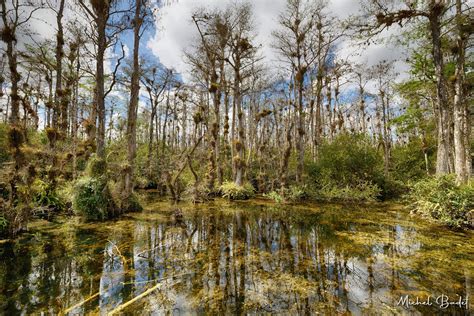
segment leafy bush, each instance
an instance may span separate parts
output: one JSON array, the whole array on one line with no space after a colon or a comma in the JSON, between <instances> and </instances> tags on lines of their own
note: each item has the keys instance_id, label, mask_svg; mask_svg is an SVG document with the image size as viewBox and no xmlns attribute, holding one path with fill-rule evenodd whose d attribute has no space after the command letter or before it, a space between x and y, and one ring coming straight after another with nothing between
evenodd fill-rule
<instances>
[{"instance_id":1,"label":"leafy bush","mask_svg":"<svg viewBox=\"0 0 474 316\"><path fill-rule=\"evenodd\" d=\"M248 199L254 196L255 191L253 187L250 183L246 182L243 186L239 186L234 183L235 182L231 182L225 181L220 188L223 197L232 200L243 200Z\"/></svg>"},{"instance_id":2,"label":"leafy bush","mask_svg":"<svg viewBox=\"0 0 474 316\"><path fill-rule=\"evenodd\" d=\"M324 185L316 191L316 198L319 199L329 201L375 201L380 194L381 190L377 185L366 181L362 181L357 183L350 186L338 186L331 183Z\"/></svg>"},{"instance_id":3,"label":"leafy bush","mask_svg":"<svg viewBox=\"0 0 474 316\"><path fill-rule=\"evenodd\" d=\"M272 191L269 193L263 195L271 199L277 203L281 203L285 200L283 196L277 192L276 191Z\"/></svg>"},{"instance_id":4,"label":"leafy bush","mask_svg":"<svg viewBox=\"0 0 474 316\"><path fill-rule=\"evenodd\" d=\"M0 236L6 235L6 234L8 230L8 222L6 218L2 215L0 215Z\"/></svg>"},{"instance_id":5,"label":"leafy bush","mask_svg":"<svg viewBox=\"0 0 474 316\"><path fill-rule=\"evenodd\" d=\"M87 220L104 220L113 216L115 207L107 182L103 178L83 177L76 182L73 200L73 210L80 215L84 216Z\"/></svg>"},{"instance_id":6,"label":"leafy bush","mask_svg":"<svg viewBox=\"0 0 474 316\"><path fill-rule=\"evenodd\" d=\"M139 212L143 210L143 208L140 203L138 196L134 193L133 193L127 198L124 197L120 198L120 203L117 203L117 199L115 199L117 205L120 205L120 211L123 212Z\"/></svg>"},{"instance_id":7,"label":"leafy bush","mask_svg":"<svg viewBox=\"0 0 474 316\"><path fill-rule=\"evenodd\" d=\"M103 176L106 172L107 170L107 165L105 160L98 157L94 154L89 158L86 169L86 174L91 177L99 177Z\"/></svg>"},{"instance_id":8,"label":"leafy bush","mask_svg":"<svg viewBox=\"0 0 474 316\"><path fill-rule=\"evenodd\" d=\"M392 174L395 179L406 182L410 180L418 180L427 176L427 166L423 150L423 144L420 139L416 138L409 141L406 145L400 146L395 146L392 150L391 154L392 162ZM434 155L435 151L430 147L426 149L427 153L428 171L433 171L434 164L433 160L435 159Z\"/></svg>"},{"instance_id":9,"label":"leafy bush","mask_svg":"<svg viewBox=\"0 0 474 316\"><path fill-rule=\"evenodd\" d=\"M44 207L58 211L64 208L65 204L58 193L54 189L50 184L39 179L36 179L33 184L33 189L35 192L34 201L37 206Z\"/></svg>"},{"instance_id":10,"label":"leafy bush","mask_svg":"<svg viewBox=\"0 0 474 316\"><path fill-rule=\"evenodd\" d=\"M308 196L307 191L307 187L305 186L300 186L292 185L294 186L290 186L286 193L286 198L290 201L295 202L303 200L307 198Z\"/></svg>"},{"instance_id":11,"label":"leafy bush","mask_svg":"<svg viewBox=\"0 0 474 316\"><path fill-rule=\"evenodd\" d=\"M313 180L317 181L321 180L325 181L330 180L337 183L341 186L345 186L362 181L367 181L374 182L382 176L383 172L383 158L373 145L368 137L362 134L354 134L344 133L337 136L333 142L324 143L321 147L317 164L313 165L310 174Z\"/></svg>"},{"instance_id":12,"label":"leafy bush","mask_svg":"<svg viewBox=\"0 0 474 316\"><path fill-rule=\"evenodd\" d=\"M299 186L293 185L289 187L289 188L281 190L280 193L273 191L266 195L264 196L268 197L278 203L287 202L296 202L301 201L307 198L308 197L307 188L306 186Z\"/></svg>"},{"instance_id":13,"label":"leafy bush","mask_svg":"<svg viewBox=\"0 0 474 316\"><path fill-rule=\"evenodd\" d=\"M411 210L422 214L444 224L455 227L468 226L472 226L472 217L474 213L474 187L473 183L457 186L453 175L447 175L447 176L427 178L420 181L413 186L411 191L407 197L410 202L410 206Z\"/></svg>"},{"instance_id":14,"label":"leafy bush","mask_svg":"<svg viewBox=\"0 0 474 316\"><path fill-rule=\"evenodd\" d=\"M0 164L9 160L10 158L8 143L8 126L5 124L0 123Z\"/></svg>"},{"instance_id":15,"label":"leafy bush","mask_svg":"<svg viewBox=\"0 0 474 316\"><path fill-rule=\"evenodd\" d=\"M380 197L385 181L383 174L383 159L381 155L373 145L368 137L362 134L356 134L342 133L336 137L332 143L325 143L320 147L318 162L310 166L309 173L311 181L310 185L315 193L317 199L327 200L370 201Z\"/></svg>"}]
</instances>

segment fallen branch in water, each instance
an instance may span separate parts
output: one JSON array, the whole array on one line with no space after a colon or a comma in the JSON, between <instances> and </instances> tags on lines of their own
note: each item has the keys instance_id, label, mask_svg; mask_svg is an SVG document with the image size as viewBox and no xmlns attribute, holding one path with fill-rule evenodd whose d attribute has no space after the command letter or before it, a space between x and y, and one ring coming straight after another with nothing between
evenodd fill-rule
<instances>
[{"instance_id":1,"label":"fallen branch in water","mask_svg":"<svg viewBox=\"0 0 474 316\"><path fill-rule=\"evenodd\" d=\"M59 315L65 315L69 313L71 311L81 306L91 300L100 295L100 292L98 292L96 293L84 300L71 307L67 308L64 312L60 312Z\"/></svg>"},{"instance_id":2,"label":"fallen branch in water","mask_svg":"<svg viewBox=\"0 0 474 316\"><path fill-rule=\"evenodd\" d=\"M114 315L122 311L129 306L139 300L150 294L164 284L160 282L139 295L128 301L123 304L120 305L106 315ZM162 281L171 278L177 277L185 275L190 273L184 273L186 274L179 275L175 275L159 280Z\"/></svg>"},{"instance_id":3,"label":"fallen branch in water","mask_svg":"<svg viewBox=\"0 0 474 316\"><path fill-rule=\"evenodd\" d=\"M111 243L116 250L119 256L122 258L124 266L124 270L126 271L128 270L127 267L127 259L124 257L119 249L116 244L109 240L106 240L110 243Z\"/></svg>"}]
</instances>

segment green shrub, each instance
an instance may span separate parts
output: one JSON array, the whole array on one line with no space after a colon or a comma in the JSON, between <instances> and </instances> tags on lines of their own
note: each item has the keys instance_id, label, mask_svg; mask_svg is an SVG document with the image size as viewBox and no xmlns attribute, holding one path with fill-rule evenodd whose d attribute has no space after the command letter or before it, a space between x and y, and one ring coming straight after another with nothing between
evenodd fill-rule
<instances>
[{"instance_id":1,"label":"green shrub","mask_svg":"<svg viewBox=\"0 0 474 316\"><path fill-rule=\"evenodd\" d=\"M250 198L254 196L255 191L253 187L250 183L246 182L243 186L239 186L234 183L235 182L230 182L226 181L221 185L220 189L222 193L222 196L231 200L245 200Z\"/></svg>"},{"instance_id":2,"label":"green shrub","mask_svg":"<svg viewBox=\"0 0 474 316\"><path fill-rule=\"evenodd\" d=\"M383 157L377 150L368 137L362 134L356 134L342 133L335 138L332 142L327 142L322 145L319 151L318 162L310 165L309 170L310 186L317 199L327 200L350 201L371 201L383 196L383 189L386 182L383 175Z\"/></svg>"},{"instance_id":3,"label":"green shrub","mask_svg":"<svg viewBox=\"0 0 474 316\"><path fill-rule=\"evenodd\" d=\"M306 186L299 186L293 185L289 187L289 188L286 192L286 196L287 200L294 202L305 200L308 197L307 188Z\"/></svg>"},{"instance_id":4,"label":"green shrub","mask_svg":"<svg viewBox=\"0 0 474 316\"><path fill-rule=\"evenodd\" d=\"M329 201L375 201L381 192L380 188L377 185L367 181L360 181L355 184L343 186L339 186L333 183L329 183L323 186L315 192L316 198L319 199Z\"/></svg>"},{"instance_id":5,"label":"green shrub","mask_svg":"<svg viewBox=\"0 0 474 316\"><path fill-rule=\"evenodd\" d=\"M386 200L400 197L409 192L409 186L404 182L400 180L395 179L390 176L388 177L383 177L376 180L375 183L380 189L380 194L379 192L378 198L382 200Z\"/></svg>"},{"instance_id":6,"label":"green shrub","mask_svg":"<svg viewBox=\"0 0 474 316\"><path fill-rule=\"evenodd\" d=\"M277 192L276 191L272 191L269 193L263 195L271 199L277 203L281 203L285 200L283 196Z\"/></svg>"},{"instance_id":7,"label":"green shrub","mask_svg":"<svg viewBox=\"0 0 474 316\"><path fill-rule=\"evenodd\" d=\"M308 197L307 188L306 186L299 186L293 185L288 188L281 190L280 189L280 193L273 191L266 195L264 196L268 197L278 203L287 202L296 202L301 201L307 198Z\"/></svg>"},{"instance_id":8,"label":"green shrub","mask_svg":"<svg viewBox=\"0 0 474 316\"><path fill-rule=\"evenodd\" d=\"M6 218L2 215L0 215L0 236L6 235L8 230L8 222Z\"/></svg>"},{"instance_id":9,"label":"green shrub","mask_svg":"<svg viewBox=\"0 0 474 316\"><path fill-rule=\"evenodd\" d=\"M402 146L394 146L391 153L391 173L395 179L406 182L412 180L418 180L427 176L427 167L425 157L423 151L423 145L420 139L416 138L411 140L406 144ZM427 150L428 171L433 171L435 156L435 152L430 146Z\"/></svg>"},{"instance_id":10,"label":"green shrub","mask_svg":"<svg viewBox=\"0 0 474 316\"><path fill-rule=\"evenodd\" d=\"M452 174L436 178L434 177L423 179L414 185L407 197L410 203L410 207L412 211L418 212L439 222L449 226L458 227L471 225L470 218L474 211L474 187L473 183L458 186L455 182L455 178Z\"/></svg>"},{"instance_id":11,"label":"green shrub","mask_svg":"<svg viewBox=\"0 0 474 316\"><path fill-rule=\"evenodd\" d=\"M121 212L139 212L143 210L143 208L140 203L138 196L134 193L132 193L131 196L126 199L122 199L121 204L120 202L121 208Z\"/></svg>"},{"instance_id":12,"label":"green shrub","mask_svg":"<svg viewBox=\"0 0 474 316\"><path fill-rule=\"evenodd\" d=\"M46 207L58 211L64 209L65 205L64 201L62 200L60 196L52 186L48 183L39 179L36 179L33 184L33 189L35 192L34 197L34 201L36 205L42 207Z\"/></svg>"},{"instance_id":13,"label":"green shrub","mask_svg":"<svg viewBox=\"0 0 474 316\"><path fill-rule=\"evenodd\" d=\"M105 160L98 157L94 154L89 158L86 169L86 174L91 177L100 177L106 174L107 170L107 165Z\"/></svg>"},{"instance_id":14,"label":"green shrub","mask_svg":"<svg viewBox=\"0 0 474 316\"><path fill-rule=\"evenodd\" d=\"M77 181L74 190L75 191L73 199L73 211L89 220L102 220L113 217L115 206L106 180L101 178L83 177Z\"/></svg>"},{"instance_id":15,"label":"green shrub","mask_svg":"<svg viewBox=\"0 0 474 316\"><path fill-rule=\"evenodd\" d=\"M368 137L362 134L354 134L344 133L339 135L331 142L327 142L322 145L319 151L318 162L311 167L310 174L311 178L315 181L324 181L331 180L337 183L341 186L345 186L362 181L367 181L374 182L383 176L383 159L381 155L373 145Z\"/></svg>"},{"instance_id":16,"label":"green shrub","mask_svg":"<svg viewBox=\"0 0 474 316\"><path fill-rule=\"evenodd\" d=\"M7 161L11 158L10 156L8 142L8 125L1 123L0 124L0 164Z\"/></svg>"}]
</instances>

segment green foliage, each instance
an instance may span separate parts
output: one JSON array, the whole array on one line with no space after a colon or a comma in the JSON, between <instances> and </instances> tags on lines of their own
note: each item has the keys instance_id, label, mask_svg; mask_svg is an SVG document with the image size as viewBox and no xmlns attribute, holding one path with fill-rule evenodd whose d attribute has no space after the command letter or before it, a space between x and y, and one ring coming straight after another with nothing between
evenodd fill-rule
<instances>
[{"instance_id":1,"label":"green foliage","mask_svg":"<svg viewBox=\"0 0 474 316\"><path fill-rule=\"evenodd\" d=\"M301 186L293 185L288 188L287 188L280 190L280 193L273 191L266 195L265 196L273 200L278 203L287 202L298 202L303 200L307 198L308 196L308 190L306 186L305 185Z\"/></svg>"},{"instance_id":2,"label":"green foliage","mask_svg":"<svg viewBox=\"0 0 474 316\"><path fill-rule=\"evenodd\" d=\"M8 146L8 129L7 125L3 124L0 124L0 164L9 160L10 156Z\"/></svg>"},{"instance_id":3,"label":"green foliage","mask_svg":"<svg viewBox=\"0 0 474 316\"><path fill-rule=\"evenodd\" d=\"M285 199L284 198L282 195L275 191L271 191L270 193L266 194L264 194L264 196L269 198L276 202L276 203L280 203L284 202Z\"/></svg>"},{"instance_id":4,"label":"green foliage","mask_svg":"<svg viewBox=\"0 0 474 316\"><path fill-rule=\"evenodd\" d=\"M285 191L286 199L292 202L296 202L301 201L307 198L308 197L307 188L305 185L301 186L291 185L288 190Z\"/></svg>"},{"instance_id":5,"label":"green foliage","mask_svg":"<svg viewBox=\"0 0 474 316\"><path fill-rule=\"evenodd\" d=\"M411 210L418 212L441 223L455 227L459 227L472 225L471 221L474 214L474 183L458 186L455 182L455 177L452 175L447 175L438 178L432 177L424 179L415 184L407 197L410 202L410 206Z\"/></svg>"},{"instance_id":6,"label":"green foliage","mask_svg":"<svg viewBox=\"0 0 474 316\"><path fill-rule=\"evenodd\" d=\"M318 162L309 167L310 184L315 192L317 199L340 200L372 200L377 198L381 192L381 188L384 183L383 170L383 158L370 141L365 135L344 133L339 135L333 142L323 144L320 149Z\"/></svg>"},{"instance_id":7,"label":"green foliage","mask_svg":"<svg viewBox=\"0 0 474 316\"><path fill-rule=\"evenodd\" d=\"M73 200L73 210L78 214L83 216L89 220L103 220L112 217L114 206L113 200L106 180L101 178L83 177L76 182Z\"/></svg>"},{"instance_id":8,"label":"green foliage","mask_svg":"<svg viewBox=\"0 0 474 316\"><path fill-rule=\"evenodd\" d=\"M98 157L94 154L89 159L86 169L86 174L90 177L100 177L107 173L107 165L105 160Z\"/></svg>"},{"instance_id":9,"label":"green foliage","mask_svg":"<svg viewBox=\"0 0 474 316\"><path fill-rule=\"evenodd\" d=\"M8 221L4 216L0 214L0 236L5 235L7 233L8 229Z\"/></svg>"},{"instance_id":10,"label":"green foliage","mask_svg":"<svg viewBox=\"0 0 474 316\"><path fill-rule=\"evenodd\" d=\"M383 165L383 158L374 147L371 143L369 138L364 135L344 133L340 135L331 143L325 143L320 147L318 163L310 170L313 180L330 180L343 186L350 185L362 181L373 181L381 176Z\"/></svg>"},{"instance_id":11,"label":"green foliage","mask_svg":"<svg viewBox=\"0 0 474 316\"><path fill-rule=\"evenodd\" d=\"M372 183L367 181L360 181L354 184L344 186L334 185L334 183L330 182L318 189L316 194L317 199L328 201L364 201L368 202L375 201L377 197L381 195L381 190L378 185Z\"/></svg>"},{"instance_id":12,"label":"green foliage","mask_svg":"<svg viewBox=\"0 0 474 316\"><path fill-rule=\"evenodd\" d=\"M391 170L394 178L401 181L407 182L411 180L419 180L427 176L426 163L423 151L424 146L422 142L419 138L414 138L405 145L401 146L395 146L392 150L392 166ZM435 153L434 146L430 146L426 148L428 163L428 171L432 172L434 168Z\"/></svg>"},{"instance_id":13,"label":"green foliage","mask_svg":"<svg viewBox=\"0 0 474 316\"><path fill-rule=\"evenodd\" d=\"M232 200L245 200L250 198L254 196L255 191L253 187L250 183L246 182L243 186L239 186L234 183L235 182L231 182L225 181L220 188L223 197Z\"/></svg>"},{"instance_id":14,"label":"green foliage","mask_svg":"<svg viewBox=\"0 0 474 316\"><path fill-rule=\"evenodd\" d=\"M139 212L143 210L143 208L140 203L138 196L134 193L132 193L128 198L123 200L121 204L121 211L124 212Z\"/></svg>"},{"instance_id":15,"label":"green foliage","mask_svg":"<svg viewBox=\"0 0 474 316\"><path fill-rule=\"evenodd\" d=\"M39 179L36 179L33 184L33 191L35 192L34 197L34 203L38 206L46 207L58 211L64 209L65 204L61 198L52 185L46 182Z\"/></svg>"}]
</instances>

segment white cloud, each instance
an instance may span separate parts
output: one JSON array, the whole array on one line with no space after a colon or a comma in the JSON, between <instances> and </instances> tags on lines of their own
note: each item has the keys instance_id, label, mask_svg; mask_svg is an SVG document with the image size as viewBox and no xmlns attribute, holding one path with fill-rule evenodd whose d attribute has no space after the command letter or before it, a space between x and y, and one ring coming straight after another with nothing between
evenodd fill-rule
<instances>
[{"instance_id":1,"label":"white cloud","mask_svg":"<svg viewBox=\"0 0 474 316\"><path fill-rule=\"evenodd\" d=\"M204 6L209 8L224 7L232 1L228 0L183 0L163 8L156 22L157 32L154 37L147 43L147 47L157 56L164 65L184 74L185 80L189 67L185 62L183 52L190 47L198 34L191 22L191 15L195 8ZM278 16L285 9L286 0L258 0L252 2L256 29L256 42L262 45L261 52L267 64L274 65L278 57L275 51L271 46L272 40L272 32L278 28ZM349 38L340 43L339 54L342 58L354 63L367 63L371 66L383 59L393 60L400 59L403 55L404 51L394 45L376 44L363 48L356 46ZM360 2L352 0L331 0L326 10L329 14L342 18L358 13ZM384 36L390 35L398 31L392 27ZM403 63L397 63L399 70L403 69Z\"/></svg>"}]
</instances>

